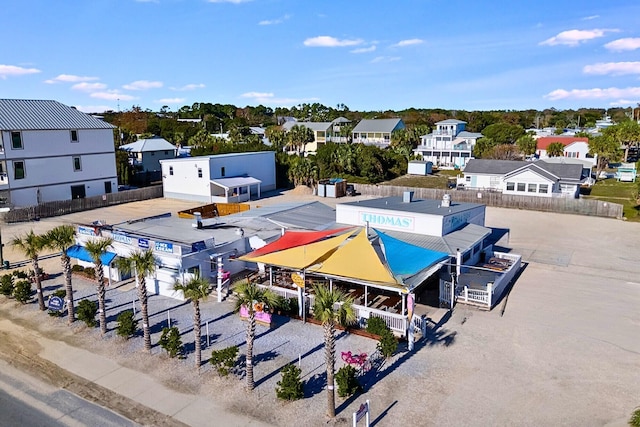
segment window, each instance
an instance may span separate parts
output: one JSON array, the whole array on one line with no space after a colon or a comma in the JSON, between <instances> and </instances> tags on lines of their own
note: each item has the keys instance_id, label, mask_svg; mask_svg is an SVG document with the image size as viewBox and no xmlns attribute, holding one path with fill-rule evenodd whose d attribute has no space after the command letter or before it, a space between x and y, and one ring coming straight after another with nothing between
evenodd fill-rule
<instances>
[{"instance_id":1,"label":"window","mask_svg":"<svg viewBox=\"0 0 640 427\"><path fill-rule=\"evenodd\" d=\"M170 154L169 153L168 150L165 150L164 153L166 155Z\"/></svg>"},{"instance_id":2,"label":"window","mask_svg":"<svg viewBox=\"0 0 640 427\"><path fill-rule=\"evenodd\" d=\"M465 181L467 182L471 182L471 176L465 176Z\"/></svg>"},{"instance_id":3,"label":"window","mask_svg":"<svg viewBox=\"0 0 640 427\"><path fill-rule=\"evenodd\" d=\"M193 266L195 267L190 267L187 269L187 273L199 276L200 274L200 266Z\"/></svg>"},{"instance_id":4,"label":"window","mask_svg":"<svg viewBox=\"0 0 640 427\"><path fill-rule=\"evenodd\" d=\"M173 166L169 166L169 175L174 175L174 173Z\"/></svg>"},{"instance_id":5,"label":"window","mask_svg":"<svg viewBox=\"0 0 640 427\"><path fill-rule=\"evenodd\" d=\"M515 183L513 182L507 182L506 187L507 191L514 191L515 189Z\"/></svg>"},{"instance_id":6,"label":"window","mask_svg":"<svg viewBox=\"0 0 640 427\"><path fill-rule=\"evenodd\" d=\"M13 162L14 170L14 179L18 180L19 179L24 179L25 177L25 168L24 161L15 161Z\"/></svg>"},{"instance_id":7,"label":"window","mask_svg":"<svg viewBox=\"0 0 640 427\"><path fill-rule=\"evenodd\" d=\"M74 143L78 142L78 131L76 130L71 130L70 132L71 138L71 142Z\"/></svg>"},{"instance_id":8,"label":"window","mask_svg":"<svg viewBox=\"0 0 640 427\"><path fill-rule=\"evenodd\" d=\"M537 188L537 184L531 183L529 183L528 186L528 192L532 193L531 192L535 193Z\"/></svg>"},{"instance_id":9,"label":"window","mask_svg":"<svg viewBox=\"0 0 640 427\"><path fill-rule=\"evenodd\" d=\"M539 193L548 193L548 184L540 184L538 190Z\"/></svg>"},{"instance_id":10,"label":"window","mask_svg":"<svg viewBox=\"0 0 640 427\"><path fill-rule=\"evenodd\" d=\"M155 156L155 152L152 151L151 154L151 156Z\"/></svg>"},{"instance_id":11,"label":"window","mask_svg":"<svg viewBox=\"0 0 640 427\"><path fill-rule=\"evenodd\" d=\"M203 176L202 172L202 168L198 168L198 178L202 178Z\"/></svg>"},{"instance_id":12,"label":"window","mask_svg":"<svg viewBox=\"0 0 640 427\"><path fill-rule=\"evenodd\" d=\"M12 149L23 149L23 146L21 136L21 132L11 132L12 142Z\"/></svg>"},{"instance_id":13,"label":"window","mask_svg":"<svg viewBox=\"0 0 640 427\"><path fill-rule=\"evenodd\" d=\"M80 171L82 170L81 165L81 160L80 156L74 156L73 159L73 167L74 171Z\"/></svg>"},{"instance_id":14,"label":"window","mask_svg":"<svg viewBox=\"0 0 640 427\"><path fill-rule=\"evenodd\" d=\"M225 167L221 167L221 176L224 177L225 177Z\"/></svg>"},{"instance_id":15,"label":"window","mask_svg":"<svg viewBox=\"0 0 640 427\"><path fill-rule=\"evenodd\" d=\"M526 188L526 187L525 183L518 183L517 186L517 191L520 192L525 192Z\"/></svg>"}]
</instances>

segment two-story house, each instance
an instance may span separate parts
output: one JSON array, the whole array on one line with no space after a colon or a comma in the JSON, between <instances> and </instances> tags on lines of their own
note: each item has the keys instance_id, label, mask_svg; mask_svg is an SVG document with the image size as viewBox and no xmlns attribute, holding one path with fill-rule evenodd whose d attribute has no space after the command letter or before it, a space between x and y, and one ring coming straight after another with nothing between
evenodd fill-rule
<instances>
[{"instance_id":1,"label":"two-story house","mask_svg":"<svg viewBox=\"0 0 640 427\"><path fill-rule=\"evenodd\" d=\"M143 172L152 171L157 171L161 170L160 164L160 160L170 159L176 157L177 148L168 141L160 137L152 137L154 138L141 139L132 143L120 146L119 149L128 152L130 164L138 170Z\"/></svg>"},{"instance_id":2,"label":"two-story house","mask_svg":"<svg viewBox=\"0 0 640 427\"><path fill-rule=\"evenodd\" d=\"M477 140L482 137L482 133L469 132L465 130L466 122L454 119L448 119L436 123L436 128L432 133L422 136L420 144L414 151L416 155L420 155L424 161L429 161L441 168L458 168L462 169L473 156L473 149Z\"/></svg>"},{"instance_id":3,"label":"two-story house","mask_svg":"<svg viewBox=\"0 0 640 427\"><path fill-rule=\"evenodd\" d=\"M391 142L391 134L395 131L405 129L405 125L401 118L394 118L390 119L363 119L355 126L352 132L352 143L362 143L366 145L375 145L381 148L385 148L389 146Z\"/></svg>"},{"instance_id":4,"label":"two-story house","mask_svg":"<svg viewBox=\"0 0 640 427\"><path fill-rule=\"evenodd\" d=\"M596 165L597 158L589 154L589 141L587 137L561 136L548 136L538 138L536 142L536 157L542 160L549 158L547 150L549 146L554 143L560 143L564 146L563 153L563 157L583 160L591 163L592 167Z\"/></svg>"},{"instance_id":5,"label":"two-story house","mask_svg":"<svg viewBox=\"0 0 640 427\"><path fill-rule=\"evenodd\" d=\"M34 100L0 99L0 133L1 137L0 156L0 200L6 204L17 207L29 206L44 202L89 197L117 191L117 181L113 125L53 100Z\"/></svg>"}]
</instances>

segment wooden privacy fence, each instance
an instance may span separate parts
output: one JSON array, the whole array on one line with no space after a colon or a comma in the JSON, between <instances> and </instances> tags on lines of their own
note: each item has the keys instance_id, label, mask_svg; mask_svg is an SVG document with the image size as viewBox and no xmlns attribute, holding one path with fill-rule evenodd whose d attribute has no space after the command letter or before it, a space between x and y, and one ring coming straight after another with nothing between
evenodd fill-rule
<instances>
[{"instance_id":1,"label":"wooden privacy fence","mask_svg":"<svg viewBox=\"0 0 640 427\"><path fill-rule=\"evenodd\" d=\"M162 186L153 186L144 188L113 193L79 199L57 201L47 202L32 206L19 208L14 208L4 214L4 222L8 223L26 221L37 219L57 216L104 207L126 203L163 197L163 190Z\"/></svg>"},{"instance_id":2,"label":"wooden privacy fence","mask_svg":"<svg viewBox=\"0 0 640 427\"><path fill-rule=\"evenodd\" d=\"M382 197L395 196L402 196L405 191L413 191L416 199L441 199L446 194L450 195L452 201L483 204L488 206L529 210L605 217L621 219L623 215L623 205L596 200L556 197L539 197L512 195L506 195L499 192L480 190L450 190L381 185L355 184L358 192L362 194Z\"/></svg>"}]
</instances>

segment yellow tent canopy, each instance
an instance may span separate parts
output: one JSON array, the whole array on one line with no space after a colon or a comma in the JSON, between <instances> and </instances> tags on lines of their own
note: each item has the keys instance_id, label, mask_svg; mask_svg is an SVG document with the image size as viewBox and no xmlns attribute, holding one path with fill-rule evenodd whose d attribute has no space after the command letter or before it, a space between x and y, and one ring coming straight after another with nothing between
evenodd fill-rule
<instances>
[{"instance_id":1,"label":"yellow tent canopy","mask_svg":"<svg viewBox=\"0 0 640 427\"><path fill-rule=\"evenodd\" d=\"M326 257L316 265L311 266L307 271L315 273L321 273L329 275L356 279L367 282L390 284L396 286L401 285L386 266L380 259L372 245L370 243L366 231L363 228L355 237L339 248L328 257Z\"/></svg>"},{"instance_id":2,"label":"yellow tent canopy","mask_svg":"<svg viewBox=\"0 0 640 427\"><path fill-rule=\"evenodd\" d=\"M321 262L332 255L339 246L349 237L353 234L353 230L322 241L312 243L259 256L250 256L250 253L237 259L243 261L261 263L287 268L301 270L311 265Z\"/></svg>"}]
</instances>

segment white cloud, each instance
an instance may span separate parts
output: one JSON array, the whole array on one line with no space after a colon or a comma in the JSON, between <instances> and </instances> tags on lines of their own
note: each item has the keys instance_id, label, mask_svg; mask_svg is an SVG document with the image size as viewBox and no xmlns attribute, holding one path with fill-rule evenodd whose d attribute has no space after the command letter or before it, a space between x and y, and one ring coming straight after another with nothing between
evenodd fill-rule
<instances>
[{"instance_id":1,"label":"white cloud","mask_svg":"<svg viewBox=\"0 0 640 427\"><path fill-rule=\"evenodd\" d=\"M163 82L155 81L140 80L124 85L123 84L123 88L127 90L146 90L155 88L159 88L163 86Z\"/></svg>"},{"instance_id":2,"label":"white cloud","mask_svg":"<svg viewBox=\"0 0 640 427\"><path fill-rule=\"evenodd\" d=\"M364 48L358 48L350 51L350 53L352 53L356 54L372 52L376 50L376 45L372 45L372 46Z\"/></svg>"},{"instance_id":3,"label":"white cloud","mask_svg":"<svg viewBox=\"0 0 640 427\"><path fill-rule=\"evenodd\" d=\"M154 102L162 104L180 104L185 102L186 98L163 98L161 99L155 100Z\"/></svg>"},{"instance_id":4,"label":"white cloud","mask_svg":"<svg viewBox=\"0 0 640 427\"><path fill-rule=\"evenodd\" d=\"M590 15L592 16L587 16L581 19L584 20L591 20L596 19L600 17L599 15Z\"/></svg>"},{"instance_id":5,"label":"white cloud","mask_svg":"<svg viewBox=\"0 0 640 427\"><path fill-rule=\"evenodd\" d=\"M411 39L403 40L391 46L394 47L404 47L408 46L421 44L424 43L424 40L415 38Z\"/></svg>"},{"instance_id":6,"label":"white cloud","mask_svg":"<svg viewBox=\"0 0 640 427\"><path fill-rule=\"evenodd\" d=\"M550 100L573 99L611 99L634 98L640 98L640 87L636 87L620 88L612 87L610 88L575 89L570 90L556 89L543 97Z\"/></svg>"},{"instance_id":7,"label":"white cloud","mask_svg":"<svg viewBox=\"0 0 640 427\"><path fill-rule=\"evenodd\" d=\"M304 41L304 45L310 47L337 47L354 46L362 44L364 42L360 39L343 39L341 40L334 37L328 36L319 36L317 37L309 38Z\"/></svg>"},{"instance_id":8,"label":"white cloud","mask_svg":"<svg viewBox=\"0 0 640 427\"><path fill-rule=\"evenodd\" d=\"M264 25L262 26L269 25L275 25L280 24L289 19L290 15L287 14L282 17L276 19L270 20L263 20L258 23L258 25Z\"/></svg>"},{"instance_id":9,"label":"white cloud","mask_svg":"<svg viewBox=\"0 0 640 427\"><path fill-rule=\"evenodd\" d=\"M99 99L112 100L130 101L138 98L127 94L124 94L114 90L109 91L101 92L95 92L90 94L90 97Z\"/></svg>"},{"instance_id":10,"label":"white cloud","mask_svg":"<svg viewBox=\"0 0 640 427\"><path fill-rule=\"evenodd\" d=\"M41 71L35 68L24 68L19 66L7 65L0 64L0 78L5 79L8 77L18 76L30 74L40 73Z\"/></svg>"},{"instance_id":11,"label":"white cloud","mask_svg":"<svg viewBox=\"0 0 640 427\"><path fill-rule=\"evenodd\" d=\"M45 80L45 83L51 84L60 83L71 83L86 82L99 80L99 78L97 77L82 76L63 74L61 74L56 77L52 79Z\"/></svg>"},{"instance_id":12,"label":"white cloud","mask_svg":"<svg viewBox=\"0 0 640 427\"><path fill-rule=\"evenodd\" d=\"M592 30L571 30L560 32L559 34L539 43L541 45L547 45L552 46L557 45L578 46L580 43L597 38L602 37L608 32L616 32L619 30L607 29L594 29Z\"/></svg>"},{"instance_id":13,"label":"white cloud","mask_svg":"<svg viewBox=\"0 0 640 427\"><path fill-rule=\"evenodd\" d=\"M281 98L275 97L274 93L270 92L257 92L248 92L240 95L240 97L252 99L254 103L261 104L271 105L276 106L291 106L306 102L317 101L320 99L316 98Z\"/></svg>"},{"instance_id":14,"label":"white cloud","mask_svg":"<svg viewBox=\"0 0 640 427\"><path fill-rule=\"evenodd\" d=\"M640 98L636 99L637 100L619 99L620 100L610 102L609 105L614 106L622 106L620 107L634 106L640 103Z\"/></svg>"},{"instance_id":15,"label":"white cloud","mask_svg":"<svg viewBox=\"0 0 640 427\"><path fill-rule=\"evenodd\" d=\"M640 49L640 38L621 38L608 43L604 45L605 48L612 51L624 51Z\"/></svg>"},{"instance_id":16,"label":"white cloud","mask_svg":"<svg viewBox=\"0 0 640 427\"><path fill-rule=\"evenodd\" d=\"M102 113L108 111L114 111L115 109L114 107L105 105L98 105L92 106L90 105L86 106L76 105L75 107L76 109L85 113Z\"/></svg>"},{"instance_id":17,"label":"white cloud","mask_svg":"<svg viewBox=\"0 0 640 427\"><path fill-rule=\"evenodd\" d=\"M587 65L583 68L583 72L587 74L606 75L620 76L619 75L640 74L640 62L613 62L609 63L598 63L591 65Z\"/></svg>"},{"instance_id":18,"label":"white cloud","mask_svg":"<svg viewBox=\"0 0 640 427\"><path fill-rule=\"evenodd\" d=\"M198 89L205 88L205 84L199 83L201 84L189 84L179 87L170 87L171 90L176 91L189 91Z\"/></svg>"},{"instance_id":19,"label":"white cloud","mask_svg":"<svg viewBox=\"0 0 640 427\"><path fill-rule=\"evenodd\" d=\"M379 56L370 61L372 63L386 63L393 62L397 61L401 59L400 57L399 57Z\"/></svg>"},{"instance_id":20,"label":"white cloud","mask_svg":"<svg viewBox=\"0 0 640 427\"><path fill-rule=\"evenodd\" d=\"M99 82L94 83L83 82L75 84L71 87L73 90L77 90L89 92L102 90L106 89L107 85L103 83L97 83Z\"/></svg>"}]
</instances>

